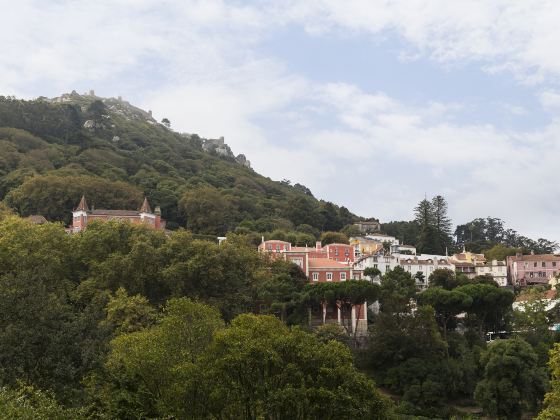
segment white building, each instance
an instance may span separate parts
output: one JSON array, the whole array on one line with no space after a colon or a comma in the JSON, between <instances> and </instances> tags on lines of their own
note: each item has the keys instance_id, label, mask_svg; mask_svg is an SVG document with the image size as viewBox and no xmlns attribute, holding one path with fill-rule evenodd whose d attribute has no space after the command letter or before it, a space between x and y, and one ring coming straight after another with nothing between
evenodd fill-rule
<instances>
[{"instance_id":1,"label":"white building","mask_svg":"<svg viewBox=\"0 0 560 420\"><path fill-rule=\"evenodd\" d=\"M394 254L412 255L416 255L416 247L411 245L397 244L393 244L395 245L391 245L391 253Z\"/></svg>"},{"instance_id":2,"label":"white building","mask_svg":"<svg viewBox=\"0 0 560 420\"><path fill-rule=\"evenodd\" d=\"M476 275L491 275L496 282L497 282L499 286L507 286L507 266L505 261L492 260L487 262L483 265L480 266L476 266Z\"/></svg>"},{"instance_id":3,"label":"white building","mask_svg":"<svg viewBox=\"0 0 560 420\"><path fill-rule=\"evenodd\" d=\"M364 270L367 268L377 268L380 272L382 276L389 271L394 269L398 264L398 259L391 255L373 255L371 256L366 256L359 259L354 263L354 270ZM378 277L377 279L372 279L376 282L381 281Z\"/></svg>"},{"instance_id":4,"label":"white building","mask_svg":"<svg viewBox=\"0 0 560 420\"><path fill-rule=\"evenodd\" d=\"M450 262L449 258L445 256L420 254L413 256L399 255L399 263L405 271L409 272L412 276L416 276L418 273L422 273L424 278L424 283L418 282L416 283L422 287L428 287L430 275L437 269L448 269L455 272L455 266Z\"/></svg>"},{"instance_id":5,"label":"white building","mask_svg":"<svg viewBox=\"0 0 560 420\"><path fill-rule=\"evenodd\" d=\"M366 238L369 239L380 242L381 243L388 242L392 245L399 245L399 240L392 236L387 235L379 233L377 234L370 234L366 235Z\"/></svg>"}]
</instances>

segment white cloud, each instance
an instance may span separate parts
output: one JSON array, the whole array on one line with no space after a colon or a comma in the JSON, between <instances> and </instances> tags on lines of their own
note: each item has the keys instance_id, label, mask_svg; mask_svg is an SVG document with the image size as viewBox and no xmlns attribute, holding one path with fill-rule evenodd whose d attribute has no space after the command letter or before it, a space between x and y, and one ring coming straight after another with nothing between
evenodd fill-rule
<instances>
[{"instance_id":1,"label":"white cloud","mask_svg":"<svg viewBox=\"0 0 560 420\"><path fill-rule=\"evenodd\" d=\"M0 28L0 92L27 96L52 95L75 88L95 88L104 95L122 95L172 121L174 128L211 137L224 136L236 153L245 153L259 172L277 179L287 178L306 184L320 197L344 204L363 215L391 219L410 218L413 205L426 194L447 193L456 223L484 215L500 216L523 232L560 239L555 212L560 193L556 181L560 126L556 121L530 132L516 132L489 124L458 122L465 104L429 101L422 106L405 103L381 91L373 92L339 80L320 82L289 71L290 66L259 50L260 42L279 28L301 25L311 34L327 41L330 36L366 34L376 43L395 36L405 41L405 50L395 52L412 61L425 56L445 66L476 61L489 72L510 72L526 83L555 84L560 74L560 56L555 52L560 42L560 27L554 19L560 15L560 3L551 1L516 2L506 1L393 0L317 0L284 2L274 1L244 5L218 0L194 1L117 0L40 2L0 0L4 23ZM539 98L544 108L554 113L560 106L560 94L551 86L543 86ZM521 105L502 104L498 97L497 105L518 118L526 111Z\"/></svg>"},{"instance_id":2,"label":"white cloud","mask_svg":"<svg viewBox=\"0 0 560 420\"><path fill-rule=\"evenodd\" d=\"M342 2L335 0L314 0L303 2L294 0L289 8L284 3L273 10L272 14L284 16L288 20L300 22L311 34L320 35L334 31L351 31L376 35L382 35L390 31L399 35L414 49L402 52L403 57L413 58L424 55L442 63L453 63L469 61L482 61L488 71L510 71L527 83L540 83L549 75L557 79L560 74L560 56L555 52L560 40L560 27L557 23L557 18L560 14L560 2L548 0L539 0L520 2L505 0L486 1L482 0L392 0L349 0Z\"/></svg>"}]
</instances>

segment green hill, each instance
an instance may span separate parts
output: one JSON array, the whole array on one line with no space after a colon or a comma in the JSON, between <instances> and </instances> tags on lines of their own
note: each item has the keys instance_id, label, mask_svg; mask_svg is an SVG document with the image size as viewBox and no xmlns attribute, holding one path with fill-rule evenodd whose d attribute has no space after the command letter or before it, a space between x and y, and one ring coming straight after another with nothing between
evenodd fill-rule
<instances>
[{"instance_id":1,"label":"green hill","mask_svg":"<svg viewBox=\"0 0 560 420\"><path fill-rule=\"evenodd\" d=\"M150 114L120 99L81 95L73 92L54 99L41 98L29 101L0 96L0 199L23 216L40 213L49 220L70 222L70 213L83 193L88 197L88 202L99 208L138 208L145 194L153 205L160 205L169 228L186 227L200 234L223 234L236 228L257 232L265 232L277 229L311 231L310 226L318 230L338 230L357 218L344 208L316 199L305 186L273 181L256 173L233 156L226 145L226 152L203 146L209 142L196 135L180 134L155 121Z\"/></svg>"}]
</instances>

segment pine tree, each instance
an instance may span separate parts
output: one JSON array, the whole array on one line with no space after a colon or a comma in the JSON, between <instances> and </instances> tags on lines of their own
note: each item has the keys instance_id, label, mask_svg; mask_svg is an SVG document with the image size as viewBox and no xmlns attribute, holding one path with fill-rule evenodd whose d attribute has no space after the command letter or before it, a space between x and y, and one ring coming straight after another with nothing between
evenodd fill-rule
<instances>
[{"instance_id":1,"label":"pine tree","mask_svg":"<svg viewBox=\"0 0 560 420\"><path fill-rule=\"evenodd\" d=\"M437 252L436 247L436 240L437 236L435 226L434 212L432 203L428 200L424 198L415 209L415 220L420 227L420 232L417 243L417 249L419 253L435 254Z\"/></svg>"},{"instance_id":2,"label":"pine tree","mask_svg":"<svg viewBox=\"0 0 560 420\"><path fill-rule=\"evenodd\" d=\"M446 247L449 247L452 243L452 239L451 235L452 231L452 224L451 219L447 216L448 206L444 196L438 195L431 200L431 207L433 215L433 225L435 232L435 238L434 249L436 249L436 253L442 255L445 253Z\"/></svg>"}]
</instances>

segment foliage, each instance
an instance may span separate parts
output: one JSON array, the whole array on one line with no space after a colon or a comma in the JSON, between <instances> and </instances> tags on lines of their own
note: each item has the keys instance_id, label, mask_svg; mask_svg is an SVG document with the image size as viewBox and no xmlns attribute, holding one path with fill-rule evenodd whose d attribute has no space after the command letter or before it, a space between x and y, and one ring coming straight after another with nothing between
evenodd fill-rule
<instances>
[{"instance_id":1,"label":"foliage","mask_svg":"<svg viewBox=\"0 0 560 420\"><path fill-rule=\"evenodd\" d=\"M444 340L447 340L447 327L449 322L458 314L470 308L472 301L472 297L464 293L457 289L453 290L449 290L439 287L431 287L418 295L418 302L422 305L428 305L434 308L437 320L442 327Z\"/></svg>"},{"instance_id":2,"label":"foliage","mask_svg":"<svg viewBox=\"0 0 560 420\"><path fill-rule=\"evenodd\" d=\"M416 295L416 286L415 281L410 274L401 267L397 266L392 270L386 272L381 281L380 288L380 308L382 312L398 314L408 312L412 301Z\"/></svg>"},{"instance_id":3,"label":"foliage","mask_svg":"<svg viewBox=\"0 0 560 420\"><path fill-rule=\"evenodd\" d=\"M83 410L75 409L67 409L58 404L54 397L51 393L41 391L30 386L25 386L21 385L17 388L11 389L4 387L0 389L0 417L4 419L23 420L77 420L86 418L85 414Z\"/></svg>"},{"instance_id":4,"label":"foliage","mask_svg":"<svg viewBox=\"0 0 560 420\"><path fill-rule=\"evenodd\" d=\"M201 389L202 394L208 396L207 406L215 418L234 418L245 419L268 418L279 419L283 418L304 419L310 418L347 419L359 417L374 419L387 418L387 404L377 392L372 382L353 367L350 353L347 347L335 341L321 342L315 336L296 329L290 330L277 319L270 317L257 317L253 315L242 315L233 321L230 327L218 333L214 341L200 362L204 369L203 384L212 384L211 388Z\"/></svg>"},{"instance_id":5,"label":"foliage","mask_svg":"<svg viewBox=\"0 0 560 420\"><path fill-rule=\"evenodd\" d=\"M541 238L535 241L524 236L512 229L506 229L504 222L498 218L487 217L486 219L480 218L475 219L468 223L457 226L455 233L458 244L466 244L468 249L473 252L481 252L484 250L490 250L497 245L503 245L492 251L488 259L495 259L493 257L501 257L509 255L514 255L511 248L522 249L524 253L529 253L531 250L537 254L548 254L554 252L558 247L558 243ZM504 258L495 258L500 260Z\"/></svg>"},{"instance_id":6,"label":"foliage","mask_svg":"<svg viewBox=\"0 0 560 420\"><path fill-rule=\"evenodd\" d=\"M337 232L328 231L326 232L325 232L321 235L320 240L323 246L326 245L334 243L348 244L349 243L349 239L348 238L345 234Z\"/></svg>"},{"instance_id":7,"label":"foliage","mask_svg":"<svg viewBox=\"0 0 560 420\"><path fill-rule=\"evenodd\" d=\"M490 261L495 260L501 261L506 260L507 257L516 255L518 252L522 252L522 249L518 248L508 247L500 243L498 243L490 248L482 251L486 259Z\"/></svg>"},{"instance_id":8,"label":"foliage","mask_svg":"<svg viewBox=\"0 0 560 420\"><path fill-rule=\"evenodd\" d=\"M163 417L177 411L182 404L175 396L184 379L178 370L190 368L206 350L212 340L214 332L224 327L217 310L184 298L170 300L167 304L163 316L156 326L131 333L120 335L111 342L111 351L105 365L105 377L99 393L100 404L106 412L115 418Z\"/></svg>"},{"instance_id":9,"label":"foliage","mask_svg":"<svg viewBox=\"0 0 560 420\"><path fill-rule=\"evenodd\" d=\"M415 209L415 221L420 226L420 230L416 246L419 253L440 254L439 250L439 242L435 225L434 211L433 210L432 204L429 200L425 199L419 203Z\"/></svg>"},{"instance_id":10,"label":"foliage","mask_svg":"<svg viewBox=\"0 0 560 420\"><path fill-rule=\"evenodd\" d=\"M184 136L171 130L163 124L153 124L146 113L129 105L124 111L122 102L111 99L100 99L71 93L64 104L52 103L42 99L29 101L0 97L0 199L8 198L8 203L23 215L40 213L50 220L69 222L69 214L83 193L98 207L136 209L141 203L142 195L146 195L153 204L161 206L163 217L168 220L168 227L175 228L186 225L197 233L223 234L233 229L242 221L255 222L268 219L287 219L292 226L306 224L317 230L338 230L356 219L346 208L315 199L309 190L303 186L272 181L235 162L232 158L204 152L201 139L195 135ZM87 119L96 122L93 128L83 127ZM257 228L256 233L275 230Z\"/></svg>"},{"instance_id":11,"label":"foliage","mask_svg":"<svg viewBox=\"0 0 560 420\"><path fill-rule=\"evenodd\" d=\"M506 289L501 288L494 284L479 283L469 284L458 287L455 290L471 297L472 301L467 311L477 326L480 337L484 337L485 332L489 331L500 331L505 313L510 309L514 299L513 293Z\"/></svg>"},{"instance_id":12,"label":"foliage","mask_svg":"<svg viewBox=\"0 0 560 420\"><path fill-rule=\"evenodd\" d=\"M120 287L113 296L110 297L106 307L107 313L106 319L104 323L109 325L117 334L139 331L152 325L156 319L156 312L145 297L140 295L129 296L124 288Z\"/></svg>"},{"instance_id":13,"label":"foliage","mask_svg":"<svg viewBox=\"0 0 560 420\"><path fill-rule=\"evenodd\" d=\"M483 379L478 383L475 393L475 398L482 406L487 414L498 418L511 419L520 418L522 413L526 409L534 410L544 391L546 376L545 372L537 367L537 357L530 345L518 337L513 339L499 340L491 344L482 356L481 362L484 367Z\"/></svg>"},{"instance_id":14,"label":"foliage","mask_svg":"<svg viewBox=\"0 0 560 420\"><path fill-rule=\"evenodd\" d=\"M551 390L546 395L544 401L545 405L545 409L541 411L538 417L538 420L554 420L560 417L560 344L556 343L550 353L550 357L549 364L552 375Z\"/></svg>"},{"instance_id":15,"label":"foliage","mask_svg":"<svg viewBox=\"0 0 560 420\"><path fill-rule=\"evenodd\" d=\"M394 221L387 223L381 223L381 231L386 234L393 236L401 241L402 244L407 244L416 246L418 242L418 238L420 234L420 226L415 219L414 221Z\"/></svg>"}]
</instances>

